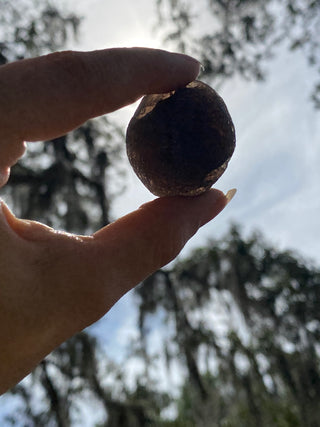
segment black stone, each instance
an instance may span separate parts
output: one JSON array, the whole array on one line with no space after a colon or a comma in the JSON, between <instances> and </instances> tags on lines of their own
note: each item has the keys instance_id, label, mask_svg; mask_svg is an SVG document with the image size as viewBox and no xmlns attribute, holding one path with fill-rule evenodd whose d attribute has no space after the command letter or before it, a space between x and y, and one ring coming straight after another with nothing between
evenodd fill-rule
<instances>
[{"instance_id":1,"label":"black stone","mask_svg":"<svg viewBox=\"0 0 320 427\"><path fill-rule=\"evenodd\" d=\"M225 170L235 148L235 131L233 123L224 101L212 88L200 81L194 81L183 88L164 94L147 95L142 100L130 122L127 130L126 141L128 158L136 174L147 188L154 194L158 196L184 195L189 196L197 195L209 189Z\"/></svg>"}]
</instances>

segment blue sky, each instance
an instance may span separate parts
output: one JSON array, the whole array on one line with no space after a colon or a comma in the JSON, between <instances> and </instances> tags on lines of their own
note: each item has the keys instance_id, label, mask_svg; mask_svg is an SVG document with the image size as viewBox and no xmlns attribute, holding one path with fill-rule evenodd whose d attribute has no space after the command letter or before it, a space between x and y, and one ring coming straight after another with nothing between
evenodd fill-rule
<instances>
[{"instance_id":1,"label":"blue sky","mask_svg":"<svg viewBox=\"0 0 320 427\"><path fill-rule=\"evenodd\" d=\"M318 229L320 205L319 189L320 183L320 112L315 111L309 98L315 74L307 66L303 57L298 53L289 53L284 49L280 49L279 54L268 66L268 77L265 83L247 82L237 79L227 82L220 91L234 120L238 146L226 172L215 186L224 191L236 187L238 191L234 199L215 221L205 226L186 246L181 256L188 254L193 248L205 244L208 239L219 237L226 232L231 221L240 224L245 232L260 230L270 242L283 249L292 249L320 264L320 242ZM112 2L101 0L91 0L89 9L87 0L73 1L69 3L84 16L80 43L74 48L86 50L118 46L133 46L164 47L158 38L151 35L153 6L155 2L150 0L119 0ZM132 319L134 315L130 295L123 298L92 330L103 339L107 348L117 357L128 341L128 336L135 336ZM113 208L113 216L118 217L135 209L145 202L154 198L137 179L127 163L127 190L123 196L115 201ZM136 108L136 104L113 114L125 127ZM0 397L0 409L4 401Z\"/></svg>"}]
</instances>

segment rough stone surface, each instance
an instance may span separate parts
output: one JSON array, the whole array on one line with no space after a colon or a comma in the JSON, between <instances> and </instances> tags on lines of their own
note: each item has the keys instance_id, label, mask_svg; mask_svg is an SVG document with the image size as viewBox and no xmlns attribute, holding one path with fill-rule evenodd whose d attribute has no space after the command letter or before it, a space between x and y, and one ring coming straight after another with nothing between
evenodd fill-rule
<instances>
[{"instance_id":1,"label":"rough stone surface","mask_svg":"<svg viewBox=\"0 0 320 427\"><path fill-rule=\"evenodd\" d=\"M177 195L192 196L200 194L210 188L224 172L235 148L235 131L233 123L224 101L212 88L200 81L194 81L183 88L164 94L147 95L142 100L128 126L126 138L127 154L134 171L146 187L157 196L170 196Z\"/></svg>"}]
</instances>

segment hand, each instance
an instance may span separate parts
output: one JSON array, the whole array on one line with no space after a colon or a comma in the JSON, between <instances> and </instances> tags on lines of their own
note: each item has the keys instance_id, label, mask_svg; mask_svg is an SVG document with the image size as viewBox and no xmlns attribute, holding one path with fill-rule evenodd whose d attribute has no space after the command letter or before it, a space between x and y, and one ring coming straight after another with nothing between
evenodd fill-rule
<instances>
[{"instance_id":1,"label":"hand","mask_svg":"<svg viewBox=\"0 0 320 427\"><path fill-rule=\"evenodd\" d=\"M227 199L219 190L212 190L195 198L174 197L157 199L144 205L138 210L103 228L91 236L79 236L56 231L39 223L16 218L2 201L0 209L0 393L5 391L24 377L50 352L68 338L99 319L128 291L153 272L172 260L196 231L220 212L227 203ZM20 61L0 67L0 187L6 183L12 166L25 151L25 141L49 140L65 134L90 118L110 112L135 101L144 94L164 92L183 86L195 79L199 71L199 64L192 58L159 50L133 48L129 49L112 49L87 53L61 52L38 58Z\"/></svg>"}]
</instances>

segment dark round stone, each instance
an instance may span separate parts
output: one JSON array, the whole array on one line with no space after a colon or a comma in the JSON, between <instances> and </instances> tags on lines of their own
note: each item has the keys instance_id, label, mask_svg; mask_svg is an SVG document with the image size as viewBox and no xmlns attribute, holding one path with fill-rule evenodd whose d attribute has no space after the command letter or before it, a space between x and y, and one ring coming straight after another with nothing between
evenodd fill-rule
<instances>
[{"instance_id":1,"label":"dark round stone","mask_svg":"<svg viewBox=\"0 0 320 427\"><path fill-rule=\"evenodd\" d=\"M192 196L200 194L210 188L224 172L235 148L235 131L233 123L224 101L212 88L200 81L195 81L182 88L163 94L147 95L142 100L128 126L126 137L127 154L134 171L146 187L154 194L158 196L170 196L177 195Z\"/></svg>"}]
</instances>

